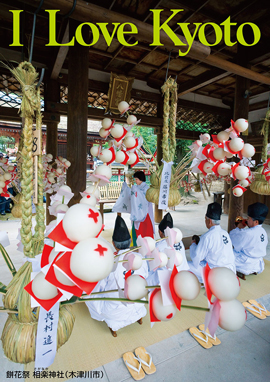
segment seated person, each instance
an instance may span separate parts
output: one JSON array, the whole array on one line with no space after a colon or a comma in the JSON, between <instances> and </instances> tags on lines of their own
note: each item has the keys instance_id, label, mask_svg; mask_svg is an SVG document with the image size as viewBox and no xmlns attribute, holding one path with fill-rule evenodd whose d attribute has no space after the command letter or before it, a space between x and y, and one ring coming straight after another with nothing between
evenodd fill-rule
<instances>
[{"instance_id":1,"label":"seated person","mask_svg":"<svg viewBox=\"0 0 270 382\"><path fill-rule=\"evenodd\" d=\"M0 196L0 214L2 215L6 215L6 213L11 213L11 210L10 205L12 202L11 198L7 198L3 196ZM9 187L7 190L9 194L14 195L14 192L12 187Z\"/></svg>"},{"instance_id":2,"label":"seated person","mask_svg":"<svg viewBox=\"0 0 270 382\"><path fill-rule=\"evenodd\" d=\"M163 252L166 248L170 248L169 247L165 238L165 234L164 232L167 227L172 228L173 228L173 221L172 217L170 213L167 213L163 218L158 227L159 229L159 234L160 238L164 238L164 240L162 240L156 243L156 248L161 252ZM182 240L178 243L174 244L174 249L178 251L182 254L183 259L182 263L178 266L177 267L178 271L185 270L189 270L189 268L185 253L185 248L183 243ZM166 269L164 266L163 268L159 268L155 271L150 271L147 280L148 285L159 285L159 283L158 272L164 270L162 269Z\"/></svg>"},{"instance_id":3,"label":"seated person","mask_svg":"<svg viewBox=\"0 0 270 382\"><path fill-rule=\"evenodd\" d=\"M206 266L207 262L211 269L217 267L226 267L230 269L235 273L235 266L234 255L231 241L228 233L220 227L221 205L215 202L208 205L207 211L205 217L205 223L208 230L206 233L201 236L192 261L188 262L190 269L190 271L196 275L201 283L203 282L202 273L202 268Z\"/></svg>"},{"instance_id":4,"label":"seated person","mask_svg":"<svg viewBox=\"0 0 270 382\"><path fill-rule=\"evenodd\" d=\"M268 208L265 204L257 202L248 206L248 210L247 229L242 229L239 226L230 232L230 235L234 249L236 270L241 278L244 278L243 275L247 275L255 273L261 273L264 269L264 264L263 257L266 256L266 249L268 242L267 234L262 225L268 213Z\"/></svg>"},{"instance_id":5,"label":"seated person","mask_svg":"<svg viewBox=\"0 0 270 382\"><path fill-rule=\"evenodd\" d=\"M190 257L192 261L195 257L196 253L196 249L198 244L200 240L200 237L197 235L193 235L192 237L191 244L189 250L190 248Z\"/></svg>"},{"instance_id":6,"label":"seated person","mask_svg":"<svg viewBox=\"0 0 270 382\"><path fill-rule=\"evenodd\" d=\"M145 306L141 303L130 303L125 305L119 301L87 301L86 304L89 310L91 317L99 321L105 321L114 337L118 337L116 331L137 321L142 325L142 319L147 313ZM108 290L114 290L119 288L124 288L126 269L122 266L123 262L119 262L115 271L110 273L107 277L99 282L93 291L94 292L98 292ZM114 246L118 254L126 252L130 245L131 239L129 232L124 220L119 216L117 216L114 230L112 238ZM138 270L132 272L132 274L138 274L142 276L146 279L148 275L148 270L147 261L143 261L142 267ZM112 297L117 298L119 297L118 292L110 292L112 293L101 294L97 297ZM124 254L118 258L123 261ZM93 295L93 299L97 296Z\"/></svg>"}]
</instances>

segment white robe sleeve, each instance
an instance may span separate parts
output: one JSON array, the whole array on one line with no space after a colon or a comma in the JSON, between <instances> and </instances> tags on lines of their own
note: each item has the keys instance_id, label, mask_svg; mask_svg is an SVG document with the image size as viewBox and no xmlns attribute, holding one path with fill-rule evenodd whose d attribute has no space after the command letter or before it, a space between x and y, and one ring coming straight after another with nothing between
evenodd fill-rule
<instances>
[{"instance_id":1,"label":"white robe sleeve","mask_svg":"<svg viewBox=\"0 0 270 382\"><path fill-rule=\"evenodd\" d=\"M196 249L196 253L194 258L193 260L193 264L195 268L199 268L198 267L201 261L203 261L207 255L208 251L207 252L208 242L207 235L205 234L203 235L202 235Z\"/></svg>"}]
</instances>

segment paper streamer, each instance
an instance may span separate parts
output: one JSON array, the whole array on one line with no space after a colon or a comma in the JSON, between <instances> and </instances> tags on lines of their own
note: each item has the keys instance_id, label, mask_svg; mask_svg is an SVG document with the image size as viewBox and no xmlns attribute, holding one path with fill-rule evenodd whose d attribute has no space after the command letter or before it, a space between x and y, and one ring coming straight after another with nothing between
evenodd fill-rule
<instances>
[{"instance_id":1,"label":"paper streamer","mask_svg":"<svg viewBox=\"0 0 270 382\"><path fill-rule=\"evenodd\" d=\"M162 175L161 180L158 209L163 210L168 208L168 202L170 185L171 175L171 169L173 162L165 162L162 158L163 166Z\"/></svg>"}]
</instances>

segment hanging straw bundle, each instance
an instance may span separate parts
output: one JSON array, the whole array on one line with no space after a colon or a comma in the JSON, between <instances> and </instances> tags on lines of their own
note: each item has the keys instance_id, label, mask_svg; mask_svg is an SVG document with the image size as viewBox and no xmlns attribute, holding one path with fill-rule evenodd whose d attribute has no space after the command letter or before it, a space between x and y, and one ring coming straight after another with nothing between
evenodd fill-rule
<instances>
[{"instance_id":1,"label":"hanging straw bundle","mask_svg":"<svg viewBox=\"0 0 270 382\"><path fill-rule=\"evenodd\" d=\"M264 167L260 167L255 173L255 180L251 183L250 188L252 192L262 195L270 195L270 186L265 177L262 173ZM262 159L261 157L263 163L266 162L267 158L267 147L268 143L269 127L270 109L269 109L266 114L261 133L264 137L263 138Z\"/></svg>"}]
</instances>

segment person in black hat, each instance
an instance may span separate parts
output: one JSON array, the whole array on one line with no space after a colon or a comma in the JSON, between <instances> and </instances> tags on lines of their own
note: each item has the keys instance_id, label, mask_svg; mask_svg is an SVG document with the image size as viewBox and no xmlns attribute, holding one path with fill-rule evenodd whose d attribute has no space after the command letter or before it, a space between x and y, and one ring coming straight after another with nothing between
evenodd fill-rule
<instances>
[{"instance_id":1,"label":"person in black hat","mask_svg":"<svg viewBox=\"0 0 270 382\"><path fill-rule=\"evenodd\" d=\"M208 262L209 268L222 267L226 267L230 269L235 273L236 271L235 266L234 255L231 240L228 233L220 227L221 205L215 202L208 205L205 217L205 224L208 229L208 231L200 237L200 240L196 248L195 257L194 255L193 260L188 262L190 269L190 271L196 275L201 283L203 282L202 275L202 269Z\"/></svg>"},{"instance_id":2,"label":"person in black hat","mask_svg":"<svg viewBox=\"0 0 270 382\"><path fill-rule=\"evenodd\" d=\"M163 218L159 224L158 228L159 230L159 234L160 238L164 238L165 236L164 232L167 227L172 228L173 228L173 219L170 213L168 212L169 213L165 214Z\"/></svg>"},{"instance_id":3,"label":"person in black hat","mask_svg":"<svg viewBox=\"0 0 270 382\"><path fill-rule=\"evenodd\" d=\"M268 213L268 207L262 203L257 202L248 206L248 218L246 221L248 229L241 229L237 228L230 232L232 242L234 250L236 269L239 277L245 279L245 275L261 273L264 269L264 264L263 257L266 256L266 249L268 242L267 234L262 225Z\"/></svg>"},{"instance_id":4,"label":"person in black hat","mask_svg":"<svg viewBox=\"0 0 270 382\"><path fill-rule=\"evenodd\" d=\"M147 313L144 304L138 303L124 305L120 302L116 301L87 301L86 303L92 318L101 321L105 321L114 337L118 337L116 331L137 321L142 325L142 319ZM107 290L114 290L120 288L124 288L125 280L125 275L127 271L122 262L125 254L121 255L121 253L125 253L130 246L131 238L125 222L122 217L117 216L113 234L112 241L118 255L118 264L115 271L111 272L108 277L98 283L94 291L99 292ZM147 261L142 261L142 265L140 269L130 272L140 275L146 279L148 275L148 270ZM113 297L118 298L119 296L118 292L106 293L105 297Z\"/></svg>"}]
</instances>

